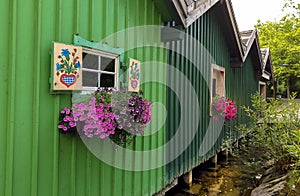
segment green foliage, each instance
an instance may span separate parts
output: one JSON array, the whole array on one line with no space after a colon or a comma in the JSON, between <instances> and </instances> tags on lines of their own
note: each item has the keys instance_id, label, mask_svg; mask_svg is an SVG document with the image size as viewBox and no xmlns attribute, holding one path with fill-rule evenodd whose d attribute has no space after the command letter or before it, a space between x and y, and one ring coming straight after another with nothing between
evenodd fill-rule
<instances>
[{"instance_id":1,"label":"green foliage","mask_svg":"<svg viewBox=\"0 0 300 196\"><path fill-rule=\"evenodd\" d=\"M277 89L277 93L281 95L284 95L286 91L286 82L284 81L282 82L279 84L278 83Z\"/></svg>"},{"instance_id":2,"label":"green foliage","mask_svg":"<svg viewBox=\"0 0 300 196\"><path fill-rule=\"evenodd\" d=\"M267 158L274 161L278 167L283 171L293 170L294 174L298 177L295 179L300 179L300 112L300 103L294 100L296 94L292 92L291 100L286 101L270 100L266 101L258 94L253 95L251 99L252 104L251 107L243 107L250 120L249 125L242 125L238 127L239 129L245 137L247 145L251 145L261 148Z\"/></svg>"},{"instance_id":3,"label":"green foliage","mask_svg":"<svg viewBox=\"0 0 300 196\"><path fill-rule=\"evenodd\" d=\"M258 30L260 42L261 47L270 48L272 57L272 64L277 65L287 64L288 66L273 66L275 77L280 81L289 81L290 84L296 83L299 79L300 71L300 12L300 5L290 0L286 0L285 9L289 11L289 14L286 14L283 18L278 21L268 21L263 23L260 21L255 25ZM290 89L293 91L300 90L298 89ZM297 88L297 86L290 86L293 88Z\"/></svg>"}]
</instances>

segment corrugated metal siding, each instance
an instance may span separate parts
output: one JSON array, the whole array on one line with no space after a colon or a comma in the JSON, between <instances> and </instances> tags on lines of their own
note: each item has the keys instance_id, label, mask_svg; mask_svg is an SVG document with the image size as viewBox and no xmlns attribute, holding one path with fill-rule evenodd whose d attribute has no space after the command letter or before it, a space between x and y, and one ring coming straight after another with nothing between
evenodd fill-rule
<instances>
[{"instance_id":1,"label":"corrugated metal siding","mask_svg":"<svg viewBox=\"0 0 300 196\"><path fill-rule=\"evenodd\" d=\"M235 101L238 107L238 112L237 119L231 123L230 127L226 127L225 131L226 137L233 137L235 138L240 136L235 127L236 125L243 124L247 124L249 119L246 115L241 106L251 106L251 95L259 91L259 80L257 76L257 66L259 66L259 63L256 58L255 50L252 48L245 61L242 68L234 69L230 69L230 77L226 78L226 84L227 96Z\"/></svg>"},{"instance_id":2,"label":"corrugated metal siding","mask_svg":"<svg viewBox=\"0 0 300 196\"><path fill-rule=\"evenodd\" d=\"M8 102L8 98L11 97L12 93L8 94L8 77L10 77L8 74L12 67L7 66L10 60L7 58L2 58L2 61L0 63L0 83L1 95L0 104L1 108L0 117L0 123L2 127L0 129L1 138L0 151L0 156L2 161L0 163L0 181L1 179L0 186L0 195L5 195L5 174L6 169L11 169L5 165L11 162L11 157L5 152L11 152L11 146L7 146L7 140L10 140L11 136L11 133L6 131L10 125L6 122L12 118L7 115L9 115L8 110L11 109L7 106ZM6 26L8 29L0 31L0 40L3 45L8 46L8 42L10 35L11 28L9 25L9 1L3 2L3 6L0 7L0 10L4 17L0 17L0 23ZM4 49L0 49L0 57L4 56L6 57L11 53L9 48ZM7 171L11 173L11 170ZM11 81L10 84L11 86Z\"/></svg>"},{"instance_id":3,"label":"corrugated metal siding","mask_svg":"<svg viewBox=\"0 0 300 196\"><path fill-rule=\"evenodd\" d=\"M241 105L249 105L249 95L257 91L258 80L255 76L253 67L255 62L250 55L242 68L236 69L230 68L230 56L226 39L225 34L221 26L222 21L218 20L216 9L212 8L187 29L187 33L201 42L205 49L199 47L189 39L185 41L174 41L169 43L171 50L168 56L168 63L184 73L191 83L198 96L198 101L201 109L199 119L194 118L194 111L187 112L191 124L194 120L199 120L199 125L197 133L188 148L176 159L167 165L167 180L169 184L175 178L187 172L217 153L221 149L222 141L226 132L232 131L232 134L236 134L233 129L224 128L218 139L213 147L203 156L199 156L199 148L203 141L204 135L209 131L214 131L209 139L210 143L214 143L213 139L216 135L215 129L218 125L213 122L213 128L208 130L210 118L209 115L209 108L210 92L204 78L210 78L210 65L213 63L226 68L225 80L226 86L226 96L231 99L237 102L237 106L240 108ZM173 137L178 127L181 118L180 114L182 109L177 96L169 89L167 92L167 103L169 115L167 125L167 141ZM167 80L171 81L176 84L176 88L181 89L181 91L188 99L192 93L184 87L174 74L168 72ZM169 149L171 155L175 153L177 148L179 148L187 142L188 134L191 134L189 127L185 127L186 135L178 140L176 145ZM182 54L192 53L193 60L184 58L183 56L175 52L178 47ZM245 115L239 110L238 119L235 123L245 122ZM200 64L200 73L191 62L197 62L196 59ZM206 56L206 49L212 57Z\"/></svg>"},{"instance_id":4,"label":"corrugated metal siding","mask_svg":"<svg viewBox=\"0 0 300 196\"><path fill-rule=\"evenodd\" d=\"M86 149L80 138L71 137L59 134L57 128L59 110L65 106L70 106L70 95L50 95L49 91L50 57L49 52L52 41L68 43L73 43L73 35L77 33L84 38L97 41L119 30L138 25L151 24L161 24L160 16L156 11L153 2L146 0L113 0L109 1L91 0L86 1L74 0L58 0L54 1L28 0L18 1L1 1L0 12L0 21L3 30L0 31L0 41L2 45L0 51L1 62L0 67L0 88L2 92L0 98L1 112L0 121L1 125L0 154L1 159L0 166L0 195L10 196L15 195L105 195L151 195L164 187L164 168L142 172L131 172L113 168L100 161ZM142 87L146 93L146 97L153 101L165 102L165 91L162 85L146 84ZM153 148L164 143L164 126L159 133L144 140L138 139L133 148L138 148L141 144L142 148ZM153 59L164 59L164 54L153 49L135 51L130 51L126 56L142 60L146 58ZM146 74L157 74L157 70L152 69L152 73Z\"/></svg>"},{"instance_id":5,"label":"corrugated metal siding","mask_svg":"<svg viewBox=\"0 0 300 196\"><path fill-rule=\"evenodd\" d=\"M259 91L259 80L257 74L257 68L259 65L257 61L255 51L252 46L252 48L244 63L242 68L240 69L231 69L230 72L230 76L232 77L226 78L226 89L230 89L226 92L228 92L228 96L235 100L238 106L245 105L250 105L251 103L251 95ZM239 108L238 117L236 121L235 120L236 124L242 123L246 123L247 121L245 114L239 106Z\"/></svg>"}]
</instances>

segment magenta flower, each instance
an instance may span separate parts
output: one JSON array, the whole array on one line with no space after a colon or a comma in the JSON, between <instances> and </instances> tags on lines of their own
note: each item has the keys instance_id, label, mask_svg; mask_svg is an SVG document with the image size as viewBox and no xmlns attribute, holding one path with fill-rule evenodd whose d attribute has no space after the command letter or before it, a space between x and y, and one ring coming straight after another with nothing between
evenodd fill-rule
<instances>
[{"instance_id":1,"label":"magenta flower","mask_svg":"<svg viewBox=\"0 0 300 196\"><path fill-rule=\"evenodd\" d=\"M63 125L58 125L59 130L60 129L64 129L66 127Z\"/></svg>"},{"instance_id":2,"label":"magenta flower","mask_svg":"<svg viewBox=\"0 0 300 196\"><path fill-rule=\"evenodd\" d=\"M95 97L92 97L88 104L73 104L73 112L74 120L80 121L84 122L84 134L88 137L98 136L102 139L109 136L109 135L114 133L114 128L115 130L116 125L114 121L111 121L115 118L112 112L110 112L110 108L111 106L109 105L105 107L103 103L98 104Z\"/></svg>"},{"instance_id":3,"label":"magenta flower","mask_svg":"<svg viewBox=\"0 0 300 196\"><path fill-rule=\"evenodd\" d=\"M63 133L76 134L77 134L76 125L75 120L74 122L72 111L68 108L66 107L60 111L60 119L58 127L59 131L60 129Z\"/></svg>"},{"instance_id":4,"label":"magenta flower","mask_svg":"<svg viewBox=\"0 0 300 196\"><path fill-rule=\"evenodd\" d=\"M218 101L213 104L214 112L216 114L224 117L226 121L230 121L234 119L236 119L237 109L235 102L229 99L226 99L223 97L218 100ZM214 120L218 120L218 117L214 117Z\"/></svg>"},{"instance_id":5,"label":"magenta flower","mask_svg":"<svg viewBox=\"0 0 300 196\"><path fill-rule=\"evenodd\" d=\"M69 124L70 127L75 127L76 125L76 123L72 121L70 121Z\"/></svg>"},{"instance_id":6,"label":"magenta flower","mask_svg":"<svg viewBox=\"0 0 300 196\"><path fill-rule=\"evenodd\" d=\"M63 119L64 122L68 122L72 121L72 118L69 116L65 116Z\"/></svg>"},{"instance_id":7,"label":"magenta flower","mask_svg":"<svg viewBox=\"0 0 300 196\"><path fill-rule=\"evenodd\" d=\"M65 106L64 110L66 114L70 114L70 109L66 107Z\"/></svg>"},{"instance_id":8,"label":"magenta flower","mask_svg":"<svg viewBox=\"0 0 300 196\"><path fill-rule=\"evenodd\" d=\"M69 129L67 127L63 125L59 125L58 128L64 130L62 131L67 131Z\"/></svg>"}]
</instances>

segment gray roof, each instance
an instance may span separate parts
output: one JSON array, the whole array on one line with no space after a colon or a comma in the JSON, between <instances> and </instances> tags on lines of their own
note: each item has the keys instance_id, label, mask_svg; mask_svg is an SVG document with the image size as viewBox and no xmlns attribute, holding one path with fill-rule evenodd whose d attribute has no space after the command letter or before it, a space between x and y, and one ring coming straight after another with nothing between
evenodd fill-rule
<instances>
[{"instance_id":1,"label":"gray roof","mask_svg":"<svg viewBox=\"0 0 300 196\"><path fill-rule=\"evenodd\" d=\"M261 53L264 64L266 64L267 61L269 56L269 48L261 48Z\"/></svg>"},{"instance_id":2,"label":"gray roof","mask_svg":"<svg viewBox=\"0 0 300 196\"><path fill-rule=\"evenodd\" d=\"M256 45L258 58L260 59L260 65L262 72L262 77L268 80L273 80L273 71L270 58L270 52L269 48L260 48L258 39L257 30L253 29L255 30L250 30L242 31L239 33L241 38L243 48L245 56L244 57L244 61L245 61L254 43Z\"/></svg>"},{"instance_id":3,"label":"gray roof","mask_svg":"<svg viewBox=\"0 0 300 196\"><path fill-rule=\"evenodd\" d=\"M183 25L186 28L196 21L196 20L213 6L220 0L173 0L170 2L172 2L179 15Z\"/></svg>"},{"instance_id":4,"label":"gray roof","mask_svg":"<svg viewBox=\"0 0 300 196\"><path fill-rule=\"evenodd\" d=\"M253 43L251 42L254 37L253 37L255 33L255 30L247 30L245 31L241 31L240 34L242 42L244 52L246 52L248 47Z\"/></svg>"}]
</instances>

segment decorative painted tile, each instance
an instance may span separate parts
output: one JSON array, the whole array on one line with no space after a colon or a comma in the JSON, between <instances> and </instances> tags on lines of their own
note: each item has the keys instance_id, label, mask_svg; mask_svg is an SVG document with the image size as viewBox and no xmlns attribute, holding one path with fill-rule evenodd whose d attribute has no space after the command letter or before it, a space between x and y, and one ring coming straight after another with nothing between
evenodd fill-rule
<instances>
[{"instance_id":1,"label":"decorative painted tile","mask_svg":"<svg viewBox=\"0 0 300 196\"><path fill-rule=\"evenodd\" d=\"M81 70L82 64L82 47L58 43L54 43L53 60L53 90L82 90L82 68Z\"/></svg>"},{"instance_id":2,"label":"decorative painted tile","mask_svg":"<svg viewBox=\"0 0 300 196\"><path fill-rule=\"evenodd\" d=\"M137 92L139 92L140 78L140 61L130 58L129 74L129 78L128 91Z\"/></svg>"}]
</instances>

